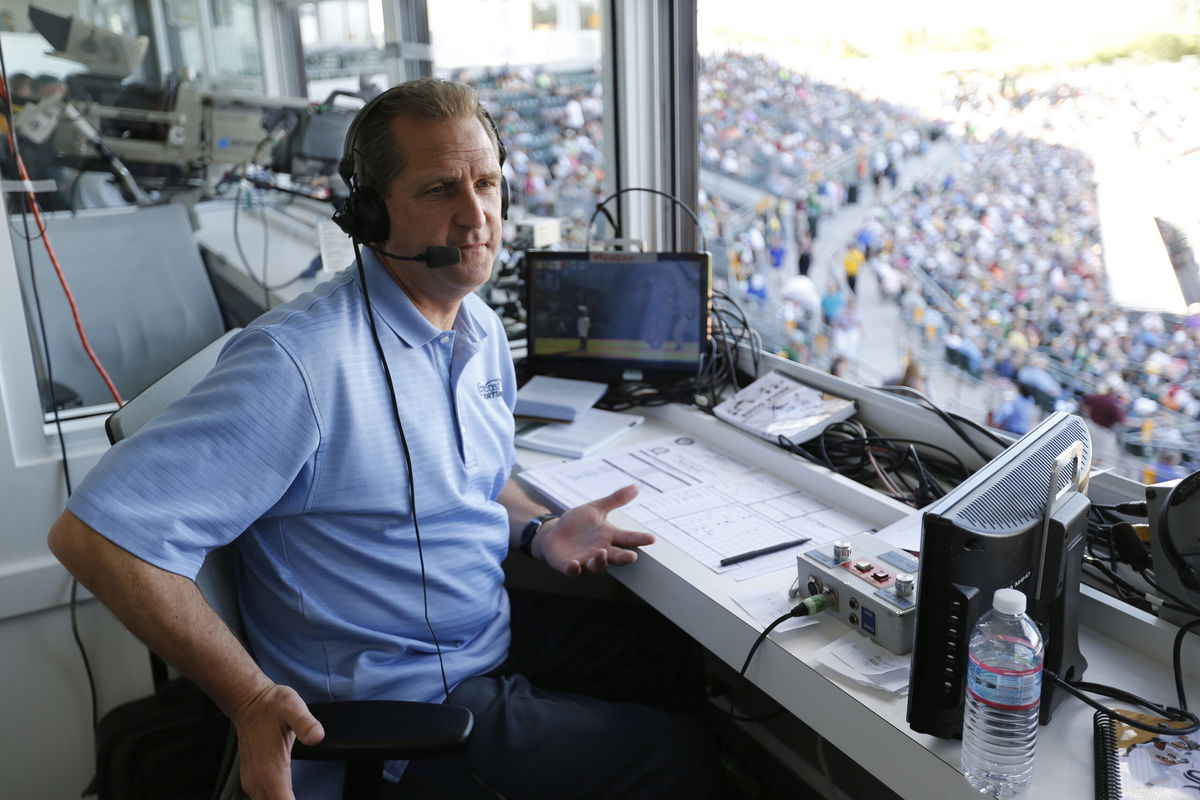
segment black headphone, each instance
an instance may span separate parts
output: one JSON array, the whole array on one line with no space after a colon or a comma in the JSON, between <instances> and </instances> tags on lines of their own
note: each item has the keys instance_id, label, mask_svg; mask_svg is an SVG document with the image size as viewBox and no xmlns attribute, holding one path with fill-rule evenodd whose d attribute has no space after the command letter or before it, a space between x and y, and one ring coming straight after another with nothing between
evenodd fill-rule
<instances>
[{"instance_id":1,"label":"black headphone","mask_svg":"<svg viewBox=\"0 0 1200 800\"><path fill-rule=\"evenodd\" d=\"M1193 473L1182 479L1173 487L1168 492L1159 511L1157 522L1157 533L1164 553L1168 561L1176 571L1181 582L1185 587L1193 591L1200 591L1200 570L1190 562L1199 557L1200 552L1194 551L1185 554L1179 551L1169 526L1169 516L1171 507L1185 502L1200 489L1200 471Z\"/></svg>"},{"instance_id":2,"label":"black headphone","mask_svg":"<svg viewBox=\"0 0 1200 800\"><path fill-rule=\"evenodd\" d=\"M345 138L343 154L338 166L338 172L351 191L341 208L334 213L333 221L354 240L361 243L381 242L387 239L390 229L387 207L379 191L371 187L362 187L357 185L354 156L358 132L375 107L398 87L393 87L367 102L359 111L351 122ZM478 107L495 137L501 170L506 162L507 151L499 134L495 121L480 103ZM502 175L500 188L501 194L501 218L507 219L510 196L507 180Z\"/></svg>"}]
</instances>

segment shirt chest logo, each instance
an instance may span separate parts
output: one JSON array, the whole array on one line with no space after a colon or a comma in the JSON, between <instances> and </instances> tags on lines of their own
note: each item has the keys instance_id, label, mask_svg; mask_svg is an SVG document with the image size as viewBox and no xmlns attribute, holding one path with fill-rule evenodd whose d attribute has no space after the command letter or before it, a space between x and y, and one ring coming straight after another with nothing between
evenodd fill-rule
<instances>
[{"instance_id":1,"label":"shirt chest logo","mask_svg":"<svg viewBox=\"0 0 1200 800\"><path fill-rule=\"evenodd\" d=\"M502 395L502 382L500 378L494 378L476 385L480 396L484 399L494 399Z\"/></svg>"}]
</instances>

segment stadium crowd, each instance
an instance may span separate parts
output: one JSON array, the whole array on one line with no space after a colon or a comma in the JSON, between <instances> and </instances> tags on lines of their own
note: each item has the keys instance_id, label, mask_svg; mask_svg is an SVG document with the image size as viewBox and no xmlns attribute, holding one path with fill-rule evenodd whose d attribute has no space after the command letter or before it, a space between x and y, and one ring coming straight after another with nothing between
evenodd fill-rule
<instances>
[{"instance_id":1,"label":"stadium crowd","mask_svg":"<svg viewBox=\"0 0 1200 800\"><path fill-rule=\"evenodd\" d=\"M1176 114L1161 98L1138 102L1131 84L1057 79L1019 93L1008 80L989 93L976 88L957 99L962 118L1009 115L1009 131L959 140L955 169L938 181L906 182L895 192L902 162L920 153L944 129L900 106L872 100L792 71L764 57L729 53L701 61L698 150L702 167L760 190L760 202L745 208L710 186L702 191L699 211L718 271L752 298L766 299L770 274L806 274L823 220L854 200L879 203L846 249L855 265L825 295L845 295L834 306L855 309L849 289L860 269L873 272L883 292L900 304L915 328L971 374L1010 381L1015 398L1023 386L1035 407L1108 408L1106 428L1140 425L1148 415L1166 409L1178 420L1200 416L1200 318L1124 312L1112 302L1105 277L1092 164L1071 141L1106 115L1135 123L1128 134L1135 145L1166 147ZM535 214L568 217L563 246L582 245L585 223L603 194L604 177L601 85L596 71L561 73L513 68L470 77L490 107L503 110L497 120L510 151L509 176L517 201ZM842 319L822 313L812 291L805 312L824 324L839 356L851 356L861 313ZM1108 85L1108 94L1096 95L1096 85Z\"/></svg>"}]
</instances>

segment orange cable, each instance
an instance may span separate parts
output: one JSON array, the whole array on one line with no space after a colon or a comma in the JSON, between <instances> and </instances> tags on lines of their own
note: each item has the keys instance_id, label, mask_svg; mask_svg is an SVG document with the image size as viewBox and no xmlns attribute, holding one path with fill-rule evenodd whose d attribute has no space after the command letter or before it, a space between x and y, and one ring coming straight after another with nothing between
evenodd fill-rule
<instances>
[{"instance_id":1,"label":"orange cable","mask_svg":"<svg viewBox=\"0 0 1200 800\"><path fill-rule=\"evenodd\" d=\"M124 402L110 377L93 350L84 329L74 297L54 251L41 216L36 196L31 187L27 186L25 190L28 197L35 222L48 255L70 307L81 344L118 405L122 406ZM18 153L16 158L21 177L27 184L31 182L22 158ZM15 132L10 130L9 134L10 142Z\"/></svg>"}]
</instances>

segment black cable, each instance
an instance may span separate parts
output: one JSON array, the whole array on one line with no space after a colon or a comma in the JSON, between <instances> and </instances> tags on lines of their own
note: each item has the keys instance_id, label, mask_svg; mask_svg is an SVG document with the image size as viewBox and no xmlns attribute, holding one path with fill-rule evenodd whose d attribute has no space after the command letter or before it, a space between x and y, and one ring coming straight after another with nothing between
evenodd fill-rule
<instances>
[{"instance_id":1,"label":"black cable","mask_svg":"<svg viewBox=\"0 0 1200 800\"><path fill-rule=\"evenodd\" d=\"M921 400L923 407L933 411L941 417L946 423L978 456L986 461L990 461L992 457L974 442L958 424L954 418L934 403L925 394L911 387L898 385L894 386L888 386L872 387L885 391L894 393L898 392L912 395ZM993 440L1006 446L1010 443L1002 441L995 433L989 433Z\"/></svg>"},{"instance_id":2,"label":"black cable","mask_svg":"<svg viewBox=\"0 0 1200 800\"><path fill-rule=\"evenodd\" d=\"M1172 653L1172 661L1178 700L1180 708L1186 711L1188 707L1184 689L1181 657L1183 640L1188 632L1193 632L1200 623L1200 617L1181 625L1174 638Z\"/></svg>"},{"instance_id":3,"label":"black cable","mask_svg":"<svg viewBox=\"0 0 1200 800\"><path fill-rule=\"evenodd\" d=\"M1044 673L1052 679L1054 683L1098 711L1129 726L1160 735L1183 735L1193 733L1200 729L1200 718L1187 710L1156 704L1122 689L1089 682L1068 682L1050 670L1044 668ZM1107 707L1087 696L1085 692L1103 696L1145 708L1165 719L1178 722L1187 722L1185 726L1155 725L1139 721Z\"/></svg>"},{"instance_id":4,"label":"black cable","mask_svg":"<svg viewBox=\"0 0 1200 800\"><path fill-rule=\"evenodd\" d=\"M1085 557L1083 566L1090 566L1097 569L1113 582L1114 586L1118 585L1140 600L1149 603L1149 599L1145 595L1144 591L1119 576L1102 561L1094 558L1089 559ZM1164 601L1160 605L1165 608L1183 613L1192 614L1197 613L1196 609L1188 605L1181 606L1174 603L1168 603Z\"/></svg>"},{"instance_id":5,"label":"black cable","mask_svg":"<svg viewBox=\"0 0 1200 800\"><path fill-rule=\"evenodd\" d=\"M269 245L269 224L267 219L265 202L262 201L260 188L260 216L262 225L263 241L262 266L262 279L261 284L264 294L264 309L268 311L271 307L270 296L270 289L268 285Z\"/></svg>"},{"instance_id":6,"label":"black cable","mask_svg":"<svg viewBox=\"0 0 1200 800\"><path fill-rule=\"evenodd\" d=\"M365 271L358 240L354 239L353 244L362 291L367 309L367 316L375 347L383 369L385 379L392 402L392 413L397 426L408 475L408 491L410 507L417 546L419 566L421 576L424 611L424 618L434 643L437 654L445 696L448 700L450 692L440 643L430 620L426 572L416 507L414 469L398 405L398 400L389 367L377 329L373 307L370 300Z\"/></svg>"},{"instance_id":7,"label":"black cable","mask_svg":"<svg viewBox=\"0 0 1200 800\"><path fill-rule=\"evenodd\" d=\"M1146 517L1148 512L1148 507L1146 501L1130 501L1113 504L1092 503L1092 507L1101 510L1107 510L1131 516L1142 517Z\"/></svg>"},{"instance_id":8,"label":"black cable","mask_svg":"<svg viewBox=\"0 0 1200 800\"><path fill-rule=\"evenodd\" d=\"M737 676L744 680L747 671L753 657L758 649L772 631L784 622L790 619L809 615L809 607L802 602L767 625L765 629L760 633L751 647ZM729 708L726 714L729 718L739 721L754 722L765 721L782 713L782 708L768 715L759 717L749 717L736 714L736 691L731 689Z\"/></svg>"},{"instance_id":9,"label":"black cable","mask_svg":"<svg viewBox=\"0 0 1200 800\"><path fill-rule=\"evenodd\" d=\"M295 283L303 277L303 272L283 283L273 285L267 284L267 225L265 204L261 205L264 230L264 258L262 270L263 276L261 280L256 276L244 252L240 238L239 221L240 202L242 194L242 188L240 178L234 199L233 230L234 241L237 253L242 262L243 270L253 283L264 291L264 310L269 310L270 306L269 292L285 288Z\"/></svg>"},{"instance_id":10,"label":"black cable","mask_svg":"<svg viewBox=\"0 0 1200 800\"><path fill-rule=\"evenodd\" d=\"M62 464L66 496L74 494L58 402L54 386L52 362L45 324L45 319L38 289L32 246L33 238L29 234L29 222L30 204L38 202L30 189L21 194L22 200L21 213L31 285L46 371L48 390ZM69 604L69 613L72 635L82 660L89 689L90 707L93 735L98 725L98 707L95 680L89 657L80 635L77 616L78 579L72 576ZM4 113L8 127L15 163L21 163L20 149L12 111L12 97L9 91L8 76L3 45L0 43L0 75L3 79L5 92Z\"/></svg>"},{"instance_id":11,"label":"black cable","mask_svg":"<svg viewBox=\"0 0 1200 800\"><path fill-rule=\"evenodd\" d=\"M1181 598L1168 590L1159 584L1148 569L1139 570L1139 574L1147 583L1152 588L1166 598L1183 607L1190 610L1190 613L1200 614L1200 608L1188 601Z\"/></svg>"},{"instance_id":12,"label":"black cable","mask_svg":"<svg viewBox=\"0 0 1200 800\"><path fill-rule=\"evenodd\" d=\"M670 200L687 212L695 224L701 239L701 250L707 251L707 241L700 221L694 210L681 200L672 194L655 189L643 187L629 187L618 190L598 203L589 220L587 226L588 235L586 240L585 251L590 252L591 237L590 232L596 217L606 205L610 201L626 193L638 191L654 194Z\"/></svg>"}]
</instances>

